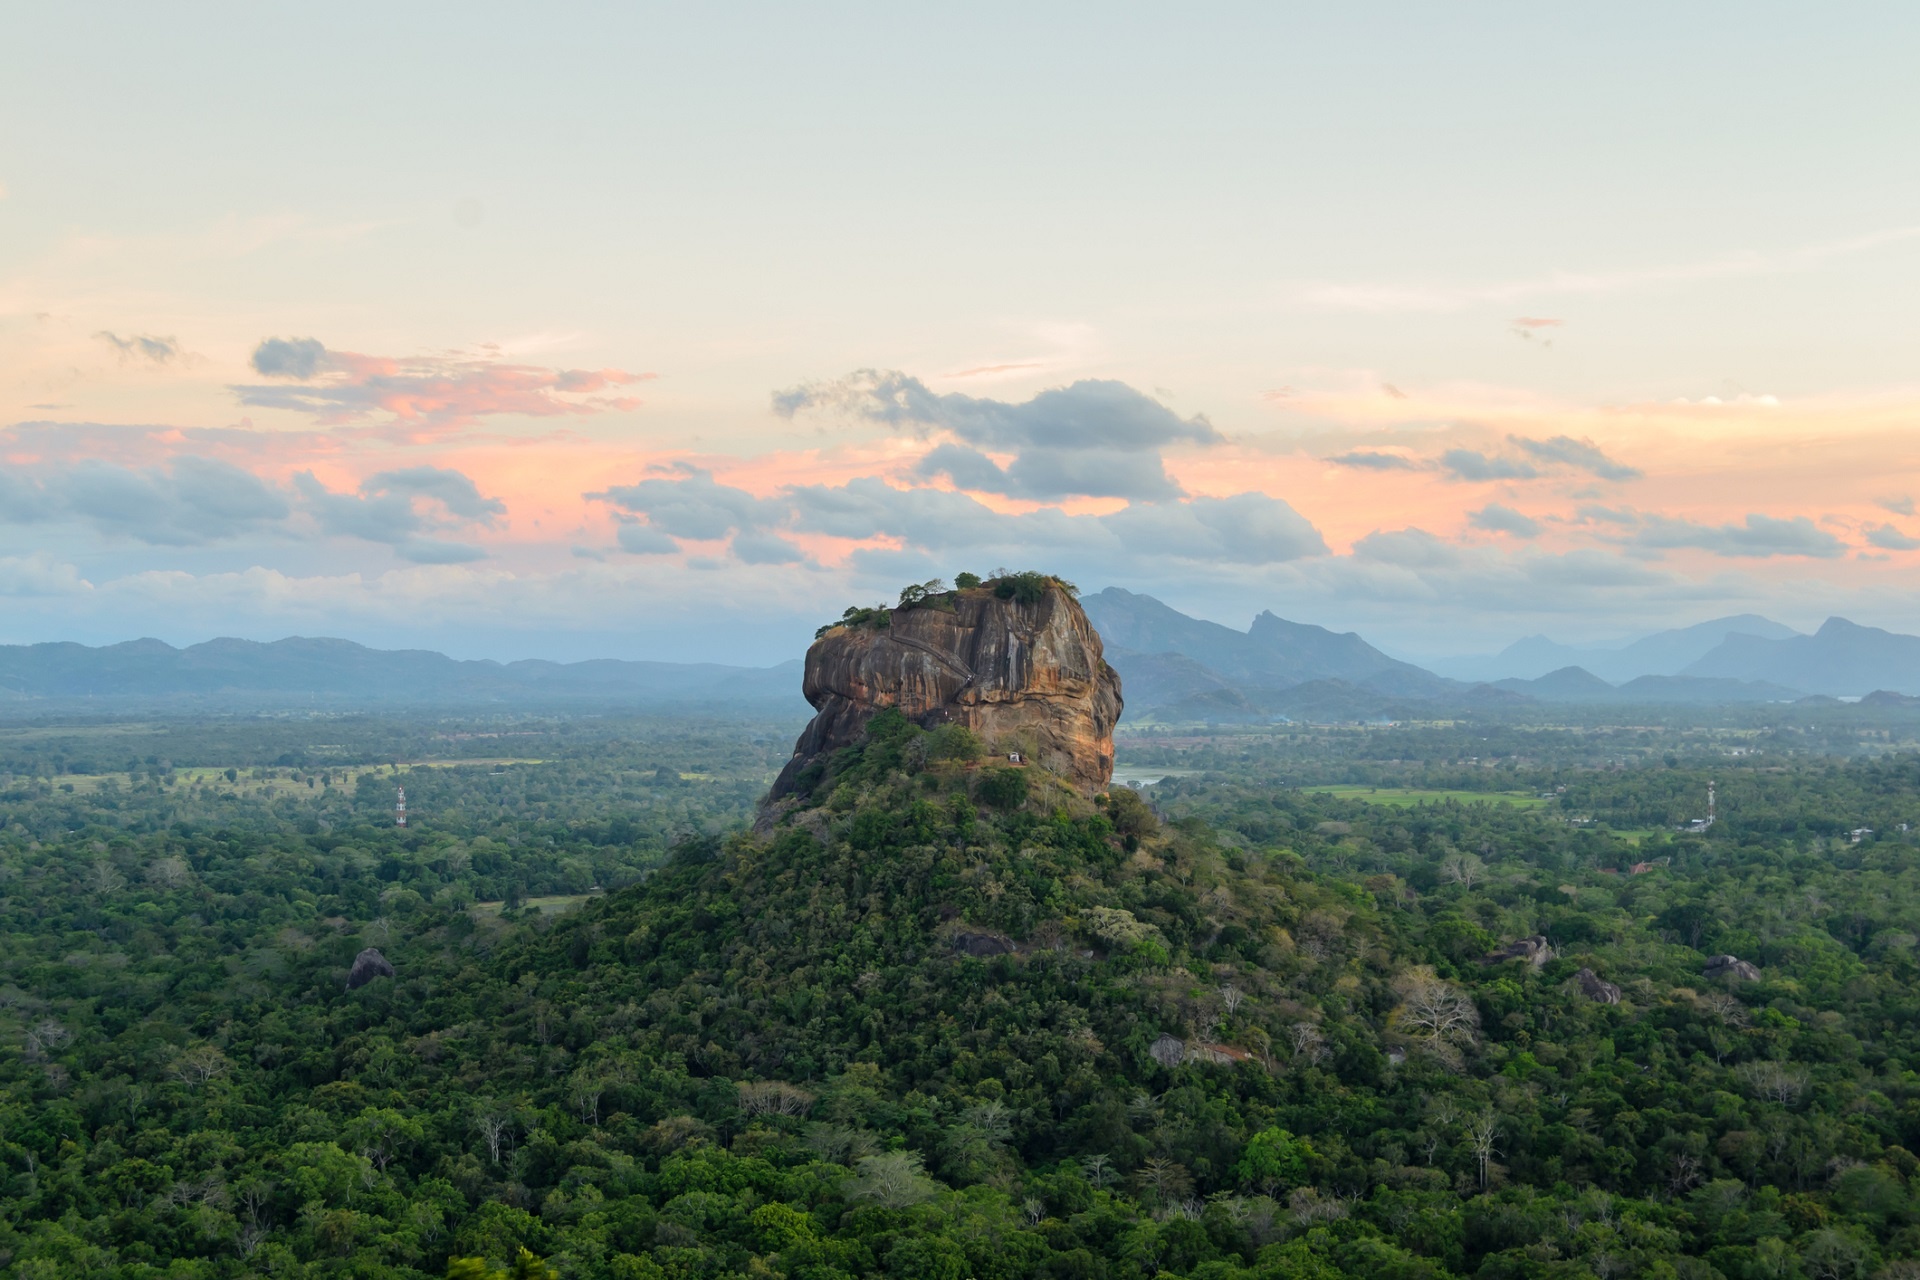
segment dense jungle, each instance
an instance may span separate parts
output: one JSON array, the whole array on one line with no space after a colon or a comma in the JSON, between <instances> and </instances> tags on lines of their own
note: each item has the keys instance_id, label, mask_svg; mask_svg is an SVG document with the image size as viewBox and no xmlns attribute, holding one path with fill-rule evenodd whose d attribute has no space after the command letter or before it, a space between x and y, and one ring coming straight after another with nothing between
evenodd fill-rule
<instances>
[{"instance_id":1,"label":"dense jungle","mask_svg":"<svg viewBox=\"0 0 1920 1280\"><path fill-rule=\"evenodd\" d=\"M768 1277L1848 1277L1920 1275L1920 974L1919 757L1830 735L1654 724L1345 726L1120 738L1120 785L1090 801L953 727L927 732L885 714L819 774L780 825L752 822L798 726L726 717L397 715L0 724L0 1274L21 1277L437 1276ZM355 958L372 947L394 972L349 988Z\"/></svg>"}]
</instances>

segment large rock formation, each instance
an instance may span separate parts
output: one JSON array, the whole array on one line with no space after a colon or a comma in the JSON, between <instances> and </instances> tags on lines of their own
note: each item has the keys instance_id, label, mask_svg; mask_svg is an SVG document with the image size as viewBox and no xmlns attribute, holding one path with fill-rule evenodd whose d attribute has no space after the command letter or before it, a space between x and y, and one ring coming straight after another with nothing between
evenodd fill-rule
<instances>
[{"instance_id":1,"label":"large rock formation","mask_svg":"<svg viewBox=\"0 0 1920 1280\"><path fill-rule=\"evenodd\" d=\"M995 748L1023 750L1029 762L1047 768L1088 793L1104 787L1112 780L1113 731L1122 709L1119 677L1104 661L1101 641L1078 602L1062 586L1050 582L1035 600L1001 596L989 585L931 597L912 607L876 611L859 621L833 627L816 640L806 655L803 694L818 713L798 739L793 756L774 784L769 801L791 794L806 766L860 740L869 719L884 708L895 708L924 728L953 722L968 727Z\"/></svg>"}]
</instances>

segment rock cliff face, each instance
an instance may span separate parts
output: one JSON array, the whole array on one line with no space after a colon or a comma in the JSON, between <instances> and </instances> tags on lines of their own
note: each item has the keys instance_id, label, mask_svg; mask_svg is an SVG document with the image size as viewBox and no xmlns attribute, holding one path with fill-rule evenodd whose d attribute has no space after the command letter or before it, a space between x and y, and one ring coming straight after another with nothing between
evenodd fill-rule
<instances>
[{"instance_id":1,"label":"rock cliff face","mask_svg":"<svg viewBox=\"0 0 1920 1280\"><path fill-rule=\"evenodd\" d=\"M1032 604L998 597L990 587L953 592L917 606L888 611L884 627L867 623L834 627L811 646L806 657L803 694L818 713L796 742L794 755L773 786L769 801L790 794L805 767L859 740L870 717L890 706L925 728L956 722L976 732L992 747L1025 748L1030 762L1052 770L1089 793L1108 785L1113 771L1113 730L1122 709L1119 677L1104 661L1101 640L1075 598L1052 585Z\"/></svg>"}]
</instances>

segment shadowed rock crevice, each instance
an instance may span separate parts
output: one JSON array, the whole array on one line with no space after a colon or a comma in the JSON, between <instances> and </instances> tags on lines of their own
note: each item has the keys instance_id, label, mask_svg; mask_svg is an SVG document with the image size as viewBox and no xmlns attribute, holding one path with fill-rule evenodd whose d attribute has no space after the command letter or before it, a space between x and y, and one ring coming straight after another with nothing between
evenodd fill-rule
<instances>
[{"instance_id":1,"label":"shadowed rock crevice","mask_svg":"<svg viewBox=\"0 0 1920 1280\"><path fill-rule=\"evenodd\" d=\"M772 802L803 788L807 767L860 740L872 715L892 707L925 729L953 723L970 729L996 750L1014 750L1088 794L1104 788L1112 777L1114 728L1122 709L1119 677L1104 660L1101 640L1070 590L1049 578L1044 589L1022 598L996 593L993 584L931 596L911 607L873 611L852 622L830 628L808 649L802 692L817 713L797 741L794 753L767 797Z\"/></svg>"}]
</instances>

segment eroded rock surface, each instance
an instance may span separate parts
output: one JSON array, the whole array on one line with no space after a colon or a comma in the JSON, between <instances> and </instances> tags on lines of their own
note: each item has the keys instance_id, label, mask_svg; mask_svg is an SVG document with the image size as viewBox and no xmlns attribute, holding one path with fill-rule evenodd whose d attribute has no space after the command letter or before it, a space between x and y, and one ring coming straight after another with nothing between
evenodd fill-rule
<instances>
[{"instance_id":1,"label":"eroded rock surface","mask_svg":"<svg viewBox=\"0 0 1920 1280\"><path fill-rule=\"evenodd\" d=\"M1122 709L1119 677L1104 660L1101 640L1076 600L1063 588L1051 586L1032 604L998 596L987 587L949 593L915 607L891 610L883 627L867 624L837 626L814 642L806 657L803 694L818 713L798 739L793 756L772 787L770 802L791 793L807 766L859 741L871 716L891 706L926 729L950 722L966 726L997 750L1021 750L1027 762L1049 769L1088 793L1104 788L1112 777L1114 728Z\"/></svg>"},{"instance_id":2,"label":"eroded rock surface","mask_svg":"<svg viewBox=\"0 0 1920 1280\"><path fill-rule=\"evenodd\" d=\"M1600 978L1591 968L1581 968L1575 976L1576 980L1587 998L1595 1002L1609 1004L1619 1004L1622 996L1621 987Z\"/></svg>"},{"instance_id":3,"label":"eroded rock surface","mask_svg":"<svg viewBox=\"0 0 1920 1280\"><path fill-rule=\"evenodd\" d=\"M1762 975L1757 966L1731 955L1722 955L1711 956L1703 967L1703 974L1708 977L1722 978L1735 981L1759 981Z\"/></svg>"},{"instance_id":4,"label":"eroded rock surface","mask_svg":"<svg viewBox=\"0 0 1920 1280\"><path fill-rule=\"evenodd\" d=\"M1493 964L1518 959L1526 961L1535 968L1542 967L1554 958L1555 954L1544 936L1535 935L1509 943L1483 957L1483 963Z\"/></svg>"},{"instance_id":5,"label":"eroded rock surface","mask_svg":"<svg viewBox=\"0 0 1920 1280\"><path fill-rule=\"evenodd\" d=\"M347 989L356 989L378 978L396 976L396 969L377 948L368 947L356 955L347 980Z\"/></svg>"}]
</instances>

